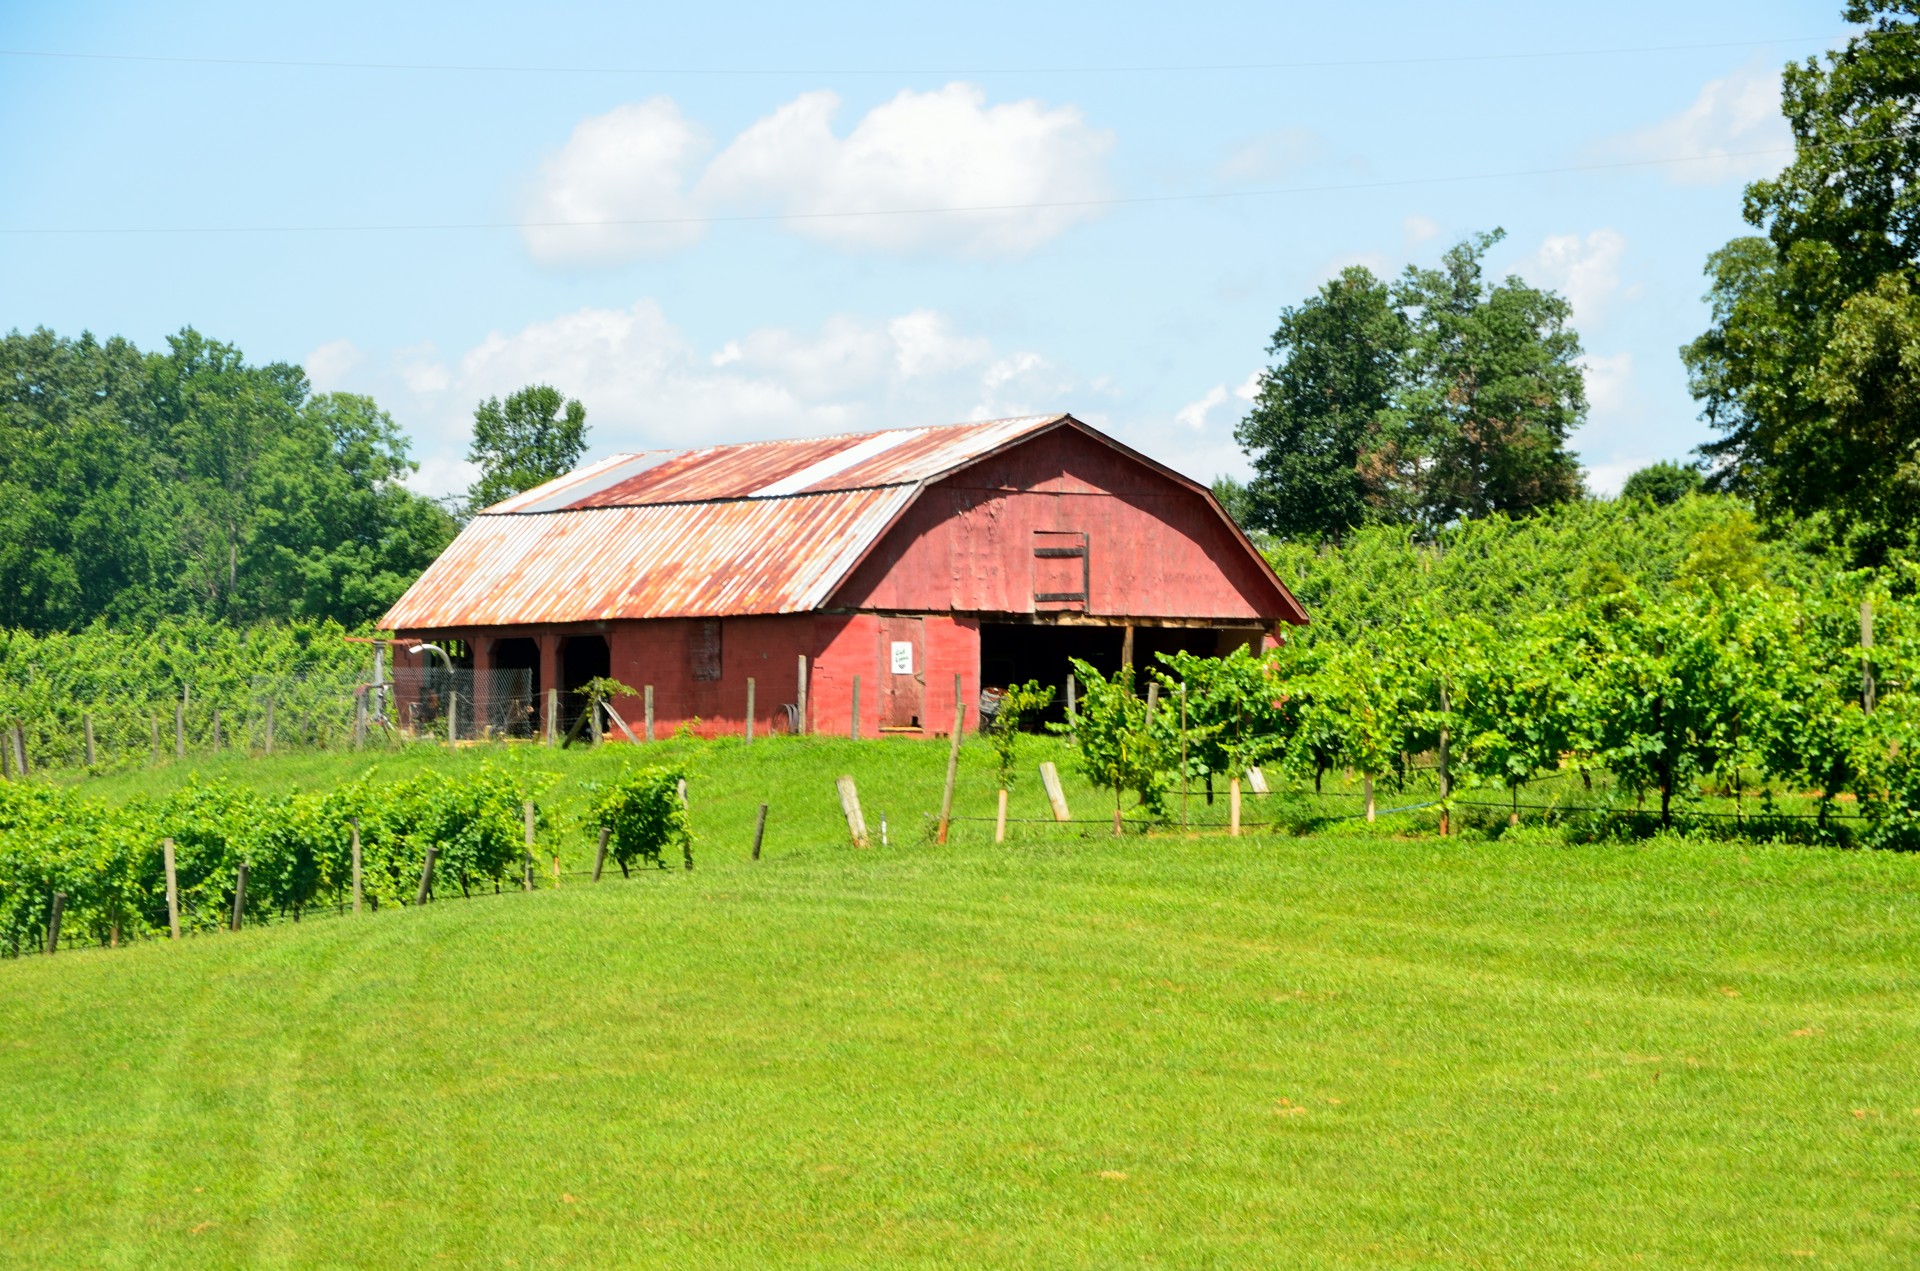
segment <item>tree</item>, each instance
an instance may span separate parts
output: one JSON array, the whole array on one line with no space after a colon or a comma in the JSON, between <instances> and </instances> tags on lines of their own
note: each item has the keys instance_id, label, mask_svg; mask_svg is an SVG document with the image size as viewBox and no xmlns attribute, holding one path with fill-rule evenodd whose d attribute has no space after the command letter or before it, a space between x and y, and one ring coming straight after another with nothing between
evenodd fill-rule
<instances>
[{"instance_id":1,"label":"tree","mask_svg":"<svg viewBox=\"0 0 1920 1271\"><path fill-rule=\"evenodd\" d=\"M1878 564L1913 546L1920 517L1920 293L1920 134L1910 126L1920 88L1920 5L1912 0L1851 0L1843 11L1848 22L1867 26L1839 51L1784 68L1781 106L1795 136L1795 159L1778 177L1747 186L1744 217L1766 235L1736 239L1709 258L1711 327L1682 351L1694 395L1719 438L1700 449L1713 464L1712 484L1749 495L1770 523L1823 513L1859 564Z\"/></svg>"},{"instance_id":2,"label":"tree","mask_svg":"<svg viewBox=\"0 0 1920 1271\"><path fill-rule=\"evenodd\" d=\"M467 459L481 466L481 474L469 490L467 504L474 512L571 471L585 452L586 414L584 406L547 385L531 385L502 399L491 397L476 406L473 438Z\"/></svg>"},{"instance_id":3,"label":"tree","mask_svg":"<svg viewBox=\"0 0 1920 1271\"><path fill-rule=\"evenodd\" d=\"M1236 438L1252 459L1257 475L1246 490L1249 524L1290 539L1336 539L1371 518L1374 494L1362 466L1377 416L1389 406L1400 377L1408 340L1408 320L1393 308L1388 287L1365 268L1354 265L1301 305L1284 309L1267 351L1279 359L1264 375L1250 411L1236 430Z\"/></svg>"},{"instance_id":4,"label":"tree","mask_svg":"<svg viewBox=\"0 0 1920 1271\"><path fill-rule=\"evenodd\" d=\"M1572 311L1566 299L1512 276L1488 288L1483 279L1483 256L1505 236L1498 228L1456 245L1444 254L1440 269L1409 268L1393 290L1394 303L1410 316L1410 337L1402 388L1384 422L1370 466L1375 484L1398 491L1407 518L1430 531L1464 517L1523 513L1577 497L1582 492L1578 464L1565 445L1571 432L1583 422L1586 406L1579 337L1566 325Z\"/></svg>"},{"instance_id":5,"label":"tree","mask_svg":"<svg viewBox=\"0 0 1920 1271\"><path fill-rule=\"evenodd\" d=\"M1660 462L1638 469L1626 478L1620 493L1621 499L1642 499L1659 506L1669 506L1690 494L1698 493L1703 487L1703 478L1697 466L1670 462Z\"/></svg>"}]
</instances>

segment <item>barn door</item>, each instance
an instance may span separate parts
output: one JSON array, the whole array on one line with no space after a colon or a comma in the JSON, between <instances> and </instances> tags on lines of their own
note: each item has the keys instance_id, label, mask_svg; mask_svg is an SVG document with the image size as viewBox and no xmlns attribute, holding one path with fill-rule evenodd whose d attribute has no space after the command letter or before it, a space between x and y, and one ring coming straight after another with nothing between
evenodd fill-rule
<instances>
[{"instance_id":1,"label":"barn door","mask_svg":"<svg viewBox=\"0 0 1920 1271\"><path fill-rule=\"evenodd\" d=\"M1035 612L1088 611L1090 566L1087 533L1076 531L1038 530L1033 533L1032 564L1033 601Z\"/></svg>"},{"instance_id":2,"label":"barn door","mask_svg":"<svg viewBox=\"0 0 1920 1271\"><path fill-rule=\"evenodd\" d=\"M881 727L891 729L921 728L924 709L924 620L918 617L881 617L880 682L884 687Z\"/></svg>"}]
</instances>

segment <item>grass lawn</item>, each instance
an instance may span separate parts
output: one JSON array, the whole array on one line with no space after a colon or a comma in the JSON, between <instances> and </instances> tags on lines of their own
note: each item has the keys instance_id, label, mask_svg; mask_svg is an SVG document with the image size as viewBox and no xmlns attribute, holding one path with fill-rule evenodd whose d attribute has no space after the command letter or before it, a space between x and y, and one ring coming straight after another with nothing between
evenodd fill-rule
<instances>
[{"instance_id":1,"label":"grass lawn","mask_svg":"<svg viewBox=\"0 0 1920 1271\"><path fill-rule=\"evenodd\" d=\"M921 814L937 805L944 747L787 741L688 748L699 868L397 911L0 964L0 1262L34 1266L911 1266L1764 1267L1920 1265L1920 858L1679 840L1583 847L1386 835L1109 838L1091 828L1031 829L1001 848L973 821L944 849L925 842ZM889 810L892 847L848 849L830 785L836 770L859 774L870 823ZM556 773L555 799L577 807L583 783L627 756L496 755ZM230 776L275 788L336 778L338 759L234 763ZM991 810L985 748L969 746L962 805ZM765 861L744 859L755 803L774 804ZM187 775L170 769L94 780L108 796ZM382 758L392 765L481 762L471 754ZM1024 782L1015 813L1040 815L1038 783ZM560 835L572 863L587 849L577 823Z\"/></svg>"}]
</instances>

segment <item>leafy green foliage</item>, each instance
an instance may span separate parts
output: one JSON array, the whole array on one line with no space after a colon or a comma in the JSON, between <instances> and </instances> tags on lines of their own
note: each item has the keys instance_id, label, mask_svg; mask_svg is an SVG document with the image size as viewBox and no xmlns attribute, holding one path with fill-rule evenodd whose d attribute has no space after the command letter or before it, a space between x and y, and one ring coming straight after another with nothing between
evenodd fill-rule
<instances>
[{"instance_id":1,"label":"leafy green foliage","mask_svg":"<svg viewBox=\"0 0 1920 1271\"><path fill-rule=\"evenodd\" d=\"M1055 692L1052 686L1043 686L1034 680L1005 688L1001 696L988 737L994 747L1002 790L1012 790L1017 769L1017 751L1023 719L1051 705Z\"/></svg>"},{"instance_id":2,"label":"leafy green foliage","mask_svg":"<svg viewBox=\"0 0 1920 1271\"><path fill-rule=\"evenodd\" d=\"M188 329L169 339L167 352L142 353L126 340L65 339L43 329L0 337L0 626L39 633L83 627L97 619L145 625L175 614L233 621L299 617L361 623L377 617L452 537L452 519L402 484L413 469L406 439L373 401L342 394L314 396L300 367L247 365L240 351Z\"/></svg>"},{"instance_id":3,"label":"leafy green foliage","mask_svg":"<svg viewBox=\"0 0 1920 1271\"><path fill-rule=\"evenodd\" d=\"M1429 536L1462 518L1524 513L1568 500L1580 494L1579 467L1565 444L1587 410L1578 337L1567 325L1572 311L1564 298L1512 276L1490 286L1483 276L1484 254L1504 236L1496 229L1446 251L1439 269L1409 268L1391 288L1362 267L1349 269L1300 306L1286 309L1268 351L1278 359L1262 378L1260 394L1236 433L1257 474L1244 493L1251 525L1297 541L1336 539L1369 521L1408 525Z\"/></svg>"},{"instance_id":4,"label":"leafy green foliage","mask_svg":"<svg viewBox=\"0 0 1920 1271\"><path fill-rule=\"evenodd\" d=\"M664 869L666 849L676 846L686 848L692 841L686 806L678 794L679 783L685 779L685 769L669 766L636 767L600 788L592 813L598 824L610 830L609 849L625 874L632 863L645 862Z\"/></svg>"},{"instance_id":5,"label":"leafy green foliage","mask_svg":"<svg viewBox=\"0 0 1920 1271\"><path fill-rule=\"evenodd\" d=\"M1168 760L1177 754L1177 721L1168 719L1166 702L1161 702L1151 718L1143 699L1134 692L1134 668L1124 665L1111 677L1104 677L1088 663L1076 658L1071 664L1080 689L1075 717L1063 724L1049 725L1056 732L1071 733L1076 741L1080 770L1095 786L1112 790L1117 815L1123 790L1135 791L1142 809L1155 816L1162 812L1165 794L1172 780Z\"/></svg>"},{"instance_id":6,"label":"leafy green foliage","mask_svg":"<svg viewBox=\"0 0 1920 1271\"><path fill-rule=\"evenodd\" d=\"M493 396L476 406L469 461L480 465L481 473L467 494L467 507L475 512L572 470L586 450L586 414L584 406L547 385L531 385L508 396L505 401Z\"/></svg>"},{"instance_id":7,"label":"leafy green foliage","mask_svg":"<svg viewBox=\"0 0 1920 1271\"><path fill-rule=\"evenodd\" d=\"M1621 499L1642 499L1662 506L1670 505L1691 494L1698 494L1703 488L1704 478L1696 466L1671 462L1659 462L1636 470L1625 479L1620 494Z\"/></svg>"},{"instance_id":8,"label":"leafy green foliage","mask_svg":"<svg viewBox=\"0 0 1920 1271\"><path fill-rule=\"evenodd\" d=\"M1830 532L1862 564L1881 564L1914 549L1920 515L1920 315L1920 243L1911 230L1920 211L1920 136L1911 125L1920 32L1911 0L1851 0L1847 21L1865 25L1840 49L1784 69L1781 105L1795 136L1795 158L1777 177L1752 183L1746 190L1745 217L1766 235L1735 239L1708 259L1712 325L1684 351L1694 395L1720 437L1702 449L1715 463L1715 483L1750 496L1769 522L1822 515Z\"/></svg>"}]
</instances>

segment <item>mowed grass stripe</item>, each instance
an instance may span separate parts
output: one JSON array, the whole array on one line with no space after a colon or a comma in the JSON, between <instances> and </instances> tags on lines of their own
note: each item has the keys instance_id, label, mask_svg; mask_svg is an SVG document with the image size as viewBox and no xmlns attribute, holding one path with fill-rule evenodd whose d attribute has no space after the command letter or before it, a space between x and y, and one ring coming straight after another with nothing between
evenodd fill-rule
<instances>
[{"instance_id":1,"label":"mowed grass stripe","mask_svg":"<svg viewBox=\"0 0 1920 1271\"><path fill-rule=\"evenodd\" d=\"M756 867L709 845L696 869L343 920L0 966L6 1258L39 1265L1353 1266L1786 1266L1911 1264L1918 1254L1917 861L1832 852L1680 843L1593 848L1381 838L1073 840L853 852L822 835Z\"/></svg>"}]
</instances>

